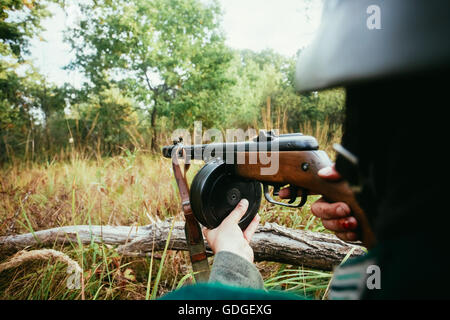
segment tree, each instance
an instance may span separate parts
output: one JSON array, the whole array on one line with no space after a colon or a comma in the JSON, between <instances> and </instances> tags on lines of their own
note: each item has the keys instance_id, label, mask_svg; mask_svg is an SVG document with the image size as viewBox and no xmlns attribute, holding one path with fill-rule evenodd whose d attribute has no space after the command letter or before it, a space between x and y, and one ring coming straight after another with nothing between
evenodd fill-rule
<instances>
[{"instance_id":1,"label":"tree","mask_svg":"<svg viewBox=\"0 0 450 320\"><path fill-rule=\"evenodd\" d=\"M0 163L11 157L17 152L27 155L28 145L30 141L34 149L37 149L38 139L43 135L42 144L46 146L46 151L50 150L51 142L51 136L49 126L49 119L56 114L62 115L64 110L65 105L64 98L65 94L63 90L50 83L30 65L23 75L19 75L16 69L19 66L23 66L24 63L5 63L6 69L0 78Z\"/></svg>"},{"instance_id":2,"label":"tree","mask_svg":"<svg viewBox=\"0 0 450 320\"><path fill-rule=\"evenodd\" d=\"M260 52L254 52L250 50L236 51L229 72L235 79L235 84L229 91L223 92L227 97L227 115L226 122L228 126L249 127L262 127L268 129L279 129L283 131L298 131L302 124L328 121L341 126L343 119L344 91L340 89L300 94L295 90L295 74L296 58L287 58L271 50L264 50Z\"/></svg>"},{"instance_id":3,"label":"tree","mask_svg":"<svg viewBox=\"0 0 450 320\"><path fill-rule=\"evenodd\" d=\"M63 3L62 0L37 1L33 0L2 0L0 7L0 163L14 156L14 151L27 153L29 140L34 142L34 134L40 129L36 127L40 112L43 116L40 125L46 125L48 116L59 108L64 108L61 95L56 93L57 88L49 84L39 73L26 58L29 53L29 45L31 38L38 36L43 29L41 25L42 19L51 16L45 5L50 2ZM47 133L47 147L51 144Z\"/></svg>"},{"instance_id":4,"label":"tree","mask_svg":"<svg viewBox=\"0 0 450 320\"><path fill-rule=\"evenodd\" d=\"M134 106L134 101L128 97L124 96L118 88L113 85L108 88L104 88L98 95L91 93L86 102L79 105L78 112L78 117L83 126L83 131L80 137L86 145L96 145L97 151L103 151L103 153L118 153L121 147L129 147L130 140L126 129L128 125L136 125L137 117L133 112Z\"/></svg>"},{"instance_id":5,"label":"tree","mask_svg":"<svg viewBox=\"0 0 450 320\"><path fill-rule=\"evenodd\" d=\"M0 55L6 56L9 55L13 55L17 58L23 60L23 55L29 53L29 40L34 36L38 34L42 31L41 20L46 17L50 16L50 14L46 9L46 5L44 1L26 0L2 0L0 7ZM52 1L56 2L60 1Z\"/></svg>"},{"instance_id":6,"label":"tree","mask_svg":"<svg viewBox=\"0 0 450 320\"><path fill-rule=\"evenodd\" d=\"M206 4L199 0L157 0L151 1L129 0L99 0L81 7L83 17L78 26L68 31L66 39L75 51L76 58L68 67L72 69L79 69L89 78L92 91L112 83L133 95L148 113L152 134L152 148L156 149L157 118L163 116L170 118L173 125L189 125L196 120L210 121L215 117L220 117L221 111L216 99L223 88L230 84L225 74L231 56L224 43L224 39L219 29L220 8L216 1L211 1Z\"/></svg>"}]
</instances>

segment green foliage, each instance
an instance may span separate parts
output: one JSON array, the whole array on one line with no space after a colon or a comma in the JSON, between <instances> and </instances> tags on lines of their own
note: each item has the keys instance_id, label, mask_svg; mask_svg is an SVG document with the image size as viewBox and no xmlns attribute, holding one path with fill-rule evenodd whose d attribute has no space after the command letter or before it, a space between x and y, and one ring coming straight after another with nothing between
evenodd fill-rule
<instances>
[{"instance_id":1,"label":"green foliage","mask_svg":"<svg viewBox=\"0 0 450 320\"><path fill-rule=\"evenodd\" d=\"M275 128L284 131L298 131L306 123L321 123L328 121L338 127L343 123L344 89L336 89L323 92L316 92L300 95L295 91L294 80L296 58L287 58L268 49L258 53L247 50L234 53L232 65L228 71L235 79L235 83L229 92L225 91L226 97L227 111L225 115L224 126L233 127L264 127L268 129ZM270 107L268 108L268 97Z\"/></svg>"},{"instance_id":2,"label":"green foliage","mask_svg":"<svg viewBox=\"0 0 450 320\"><path fill-rule=\"evenodd\" d=\"M227 98L227 114L226 125L233 127L257 127L261 122L261 109L266 100L267 96L270 96L276 89L282 78L281 70L277 70L273 62L277 58L282 58L271 52L274 59L268 59L268 52L263 52L259 55L249 51L235 52L232 66L229 71L236 79L235 85L231 88L230 93L226 92Z\"/></svg>"},{"instance_id":3,"label":"green foliage","mask_svg":"<svg viewBox=\"0 0 450 320\"><path fill-rule=\"evenodd\" d=\"M129 125L136 125L137 121L136 114L133 113L134 107L134 101L123 95L121 91L116 87L110 87L102 91L97 95L93 94L89 96L87 102L73 107L79 112L78 120L81 122L81 133L77 132L77 140L84 142L85 145L94 144L99 141L103 142L98 146L105 152L113 152L118 153L120 147L127 146L130 139L126 130Z\"/></svg>"},{"instance_id":4,"label":"green foliage","mask_svg":"<svg viewBox=\"0 0 450 320\"><path fill-rule=\"evenodd\" d=\"M42 19L49 16L50 14L46 9L45 1L25 0L1 0L0 5L0 55L6 56L12 54L16 57L22 59L23 54L29 53L28 49L29 45L29 40L34 36L38 35L42 30L40 23Z\"/></svg>"},{"instance_id":5,"label":"green foliage","mask_svg":"<svg viewBox=\"0 0 450 320\"><path fill-rule=\"evenodd\" d=\"M50 133L47 128L43 130L43 125L48 125L51 115L60 112L64 109L64 99L61 89L49 84L29 62L24 59L29 52L29 43L32 37L37 37L42 31L41 20L51 15L45 5L50 2L62 3L62 1L2 0L0 6L0 151L0 163L8 159L14 159L16 154L27 157L30 153L34 155L36 138L41 139L48 150L50 143Z\"/></svg>"},{"instance_id":6,"label":"green foliage","mask_svg":"<svg viewBox=\"0 0 450 320\"><path fill-rule=\"evenodd\" d=\"M218 27L219 8L216 2L205 4L198 0L167 0L144 1L105 0L81 6L83 17L78 26L70 30L66 38L76 53L76 58L68 68L82 70L92 83L92 90L97 93L100 87L114 82L123 90L132 94L148 113L150 125L154 132L153 140L158 129L156 121L160 115L170 118L174 125L184 125L198 119L208 122L210 114L216 113L217 96L228 82L225 76L229 55Z\"/></svg>"},{"instance_id":7,"label":"green foliage","mask_svg":"<svg viewBox=\"0 0 450 320\"><path fill-rule=\"evenodd\" d=\"M249 50L232 50L226 46L220 27L221 9L216 0L157 0L151 1L129 0L110 0L84 1L79 5L81 14L79 23L66 31L65 37L76 56L66 69L82 71L87 80L79 90L66 85L58 87L50 83L25 58L30 38L40 36L42 19L50 15L44 4L52 2L63 4L62 0L49 0L44 2L3 0L4 4L0 9L0 73L0 163L17 159L35 160L40 159L49 160L75 148L84 155L97 157L121 153L123 149L158 150L159 145L169 143L168 138L176 128L192 128L195 121L202 121L203 128L253 128L279 129L283 132L299 131L327 123L328 140L338 133L343 120L344 91L340 89L299 95L294 89L295 57L288 58L271 50L256 52Z\"/></svg>"},{"instance_id":8,"label":"green foliage","mask_svg":"<svg viewBox=\"0 0 450 320\"><path fill-rule=\"evenodd\" d=\"M284 131L304 131L317 137L324 149L331 152L331 143L339 139L345 95L343 89L299 95L294 88L295 58L285 57L271 50L256 52L250 50L234 51L226 46L220 27L221 11L217 0L83 0L79 24L66 32L65 38L75 52L75 59L66 69L81 70L88 80L80 90L67 85L59 87L51 83L26 60L32 37L41 37L41 21L50 15L45 5L49 3L65 4L63 0L0 0L0 165L11 160L14 164L1 174L3 200L0 205L3 233L19 233L70 224L147 224L149 219L166 219L179 213L176 186L170 174L170 164L153 155L142 157L140 151L168 143L167 135L179 127L191 128L195 121L201 120L204 128L278 128ZM7 271L0 282L0 299L136 299L153 298L193 280L193 274L186 270L186 256L167 250L148 259L123 259L111 248L93 243L89 246L74 245L68 252L80 262L84 270L84 287L80 290L68 290L66 268L63 264L47 262ZM265 274L265 287L322 296L331 274L300 269L292 270L278 265L270 275ZM261 210L262 220L297 228L323 232L323 226L309 211L309 202L300 215L286 210L280 212L266 204ZM198 168L187 175L190 181ZM28 161L45 160L42 165ZM118 155L107 159L101 156ZM97 162L90 161L95 155Z\"/></svg>"},{"instance_id":9,"label":"green foliage","mask_svg":"<svg viewBox=\"0 0 450 320\"><path fill-rule=\"evenodd\" d=\"M50 84L34 69L30 66L23 75L19 75L18 68L23 66L27 63L4 63L5 68L0 77L0 162L6 160L6 158L13 158L15 154L28 156L28 152L34 152L35 148L34 142L39 142L35 139L40 139L45 148L50 147L50 137L49 124L52 118L62 117L64 106L64 91L54 85Z\"/></svg>"}]
</instances>

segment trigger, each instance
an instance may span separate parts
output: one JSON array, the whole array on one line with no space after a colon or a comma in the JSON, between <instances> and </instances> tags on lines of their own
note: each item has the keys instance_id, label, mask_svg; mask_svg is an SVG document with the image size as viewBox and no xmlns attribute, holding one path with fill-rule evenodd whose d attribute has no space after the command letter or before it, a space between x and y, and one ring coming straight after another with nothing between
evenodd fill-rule
<instances>
[{"instance_id":1,"label":"trigger","mask_svg":"<svg viewBox=\"0 0 450 320\"><path fill-rule=\"evenodd\" d=\"M274 196L279 196L280 186L274 186L273 193Z\"/></svg>"},{"instance_id":2,"label":"trigger","mask_svg":"<svg viewBox=\"0 0 450 320\"><path fill-rule=\"evenodd\" d=\"M289 188L291 197L288 203L291 204L295 202L297 198L298 190L298 188L296 187L290 186Z\"/></svg>"}]
</instances>

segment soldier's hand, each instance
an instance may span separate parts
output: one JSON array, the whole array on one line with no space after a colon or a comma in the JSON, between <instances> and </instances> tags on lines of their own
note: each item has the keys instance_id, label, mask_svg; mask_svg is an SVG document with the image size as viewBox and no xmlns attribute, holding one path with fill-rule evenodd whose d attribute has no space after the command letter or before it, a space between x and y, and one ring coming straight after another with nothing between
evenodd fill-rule
<instances>
[{"instance_id":1,"label":"soldier's hand","mask_svg":"<svg viewBox=\"0 0 450 320\"><path fill-rule=\"evenodd\" d=\"M217 228L212 230L203 227L203 233L211 248L216 254L221 251L226 251L234 253L244 258L253 264L254 256L253 251L249 244L259 224L260 218L258 213L249 225L244 231L241 230L238 224L241 219L245 214L249 205L248 200L242 199L234 210L223 221Z\"/></svg>"},{"instance_id":2,"label":"soldier's hand","mask_svg":"<svg viewBox=\"0 0 450 320\"><path fill-rule=\"evenodd\" d=\"M311 205L311 210L313 214L321 219L324 227L331 231L335 232L337 237L345 241L354 241L359 240L356 232L355 231L358 226L357 220L351 215L351 211L349 207L346 203L341 202L329 203L322 198ZM320 177L329 181L338 181L342 178L333 166L324 168L318 172ZM289 189L280 190L279 196L286 199L290 198Z\"/></svg>"}]
</instances>

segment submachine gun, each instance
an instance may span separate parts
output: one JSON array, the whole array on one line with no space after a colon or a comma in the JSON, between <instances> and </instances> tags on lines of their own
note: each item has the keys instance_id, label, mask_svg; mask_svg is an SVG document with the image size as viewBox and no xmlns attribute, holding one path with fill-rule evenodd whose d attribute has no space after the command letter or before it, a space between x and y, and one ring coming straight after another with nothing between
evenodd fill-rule
<instances>
[{"instance_id":1,"label":"submachine gun","mask_svg":"<svg viewBox=\"0 0 450 320\"><path fill-rule=\"evenodd\" d=\"M183 145L182 139L174 141L174 145L163 147L163 156L172 159L175 176L179 187L186 219L186 236L193 266L205 281L208 274L206 255L204 251L204 242L197 221L209 229L214 229L222 222L243 198L249 200L249 208L238 224L244 230L257 214L263 194L268 202L278 205L299 208L306 203L308 195L321 195L330 202L343 202L347 203L358 222L360 238L365 246L370 247L374 246L374 237L365 214L356 201L354 194L347 182L343 181L334 182L326 181L318 176L318 170L333 165L325 151L320 150L316 138L299 133L276 136L272 131L261 131L257 138L250 141L231 143L215 143L203 145ZM186 172L192 159L205 161L206 163L195 176L189 189L186 180ZM291 198L288 203L274 200L272 196L277 196L280 189L289 185ZM179 165L180 158L185 162L185 174L182 174ZM194 267L199 264L203 259L203 267ZM269 187L273 187L272 195Z\"/></svg>"}]
</instances>

